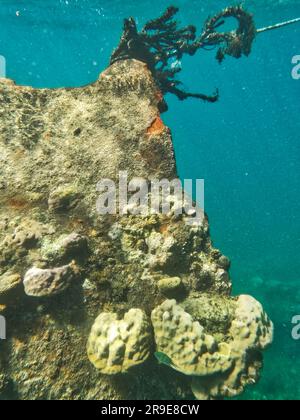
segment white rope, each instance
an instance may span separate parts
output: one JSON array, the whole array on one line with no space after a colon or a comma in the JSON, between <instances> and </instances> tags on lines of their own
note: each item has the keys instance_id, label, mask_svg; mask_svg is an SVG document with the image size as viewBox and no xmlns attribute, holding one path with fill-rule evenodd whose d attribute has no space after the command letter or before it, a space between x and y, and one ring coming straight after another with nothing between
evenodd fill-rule
<instances>
[{"instance_id":1,"label":"white rope","mask_svg":"<svg viewBox=\"0 0 300 420\"><path fill-rule=\"evenodd\" d=\"M296 18L296 19L291 20L274 25L263 28L257 30L257 33L261 33L276 29L290 25L295 23L299 23L300 22L300 18Z\"/></svg>"}]
</instances>

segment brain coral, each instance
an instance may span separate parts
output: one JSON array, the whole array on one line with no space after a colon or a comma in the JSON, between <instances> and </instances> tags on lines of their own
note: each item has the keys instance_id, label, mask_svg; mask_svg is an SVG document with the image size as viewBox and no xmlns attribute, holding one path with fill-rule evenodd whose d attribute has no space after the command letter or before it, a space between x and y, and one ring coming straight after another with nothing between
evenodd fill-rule
<instances>
[{"instance_id":1,"label":"brain coral","mask_svg":"<svg viewBox=\"0 0 300 420\"><path fill-rule=\"evenodd\" d=\"M141 364L149 357L152 341L151 329L146 315L141 309L132 309L127 312L122 320L118 320L117 314L113 313L101 313L93 325L88 342L87 349L89 359L94 366L101 371L101 373L110 375L127 372L131 367Z\"/></svg>"},{"instance_id":2,"label":"brain coral","mask_svg":"<svg viewBox=\"0 0 300 420\"><path fill-rule=\"evenodd\" d=\"M260 351L268 347L273 341L274 328L272 323L263 309L260 303L250 296L243 295L238 298L235 316L231 326L230 332L232 339L230 345L232 350L231 356L234 368L225 375L219 375L213 378L209 378L204 381L200 378L194 378L192 386L193 393L198 399L202 399L239 396L243 391L246 385L255 384L259 378L259 374L262 364Z\"/></svg>"},{"instance_id":3,"label":"brain coral","mask_svg":"<svg viewBox=\"0 0 300 420\"><path fill-rule=\"evenodd\" d=\"M232 324L231 331L232 336L235 337L235 341L240 343L241 348L246 348L251 349L251 348L263 350L271 344L273 337L273 325L267 315L264 311L262 305L251 296L241 295L238 300L235 314L235 318Z\"/></svg>"},{"instance_id":4,"label":"brain coral","mask_svg":"<svg viewBox=\"0 0 300 420\"><path fill-rule=\"evenodd\" d=\"M197 399L204 400L215 398L236 396L243 392L245 386L256 382L258 378L258 372L261 366L260 359L257 351L265 349L273 341L273 325L265 313L260 303L250 296L240 296L237 301L234 315L227 342L217 342L216 338L205 333L204 329L199 322L194 320L192 316L173 300L167 300L152 312L152 320L158 352L164 353L172 360L172 368L192 377L192 390Z\"/></svg>"},{"instance_id":5,"label":"brain coral","mask_svg":"<svg viewBox=\"0 0 300 420\"><path fill-rule=\"evenodd\" d=\"M203 327L198 322L194 322L190 314L186 312L177 304L175 300L167 300L152 312L152 319L158 351L167 354L175 365L176 369L187 375L203 376L207 376L218 373L223 373L229 370L232 366L232 361L230 358L230 348L224 342L219 346L212 336L205 334Z\"/></svg>"}]
</instances>

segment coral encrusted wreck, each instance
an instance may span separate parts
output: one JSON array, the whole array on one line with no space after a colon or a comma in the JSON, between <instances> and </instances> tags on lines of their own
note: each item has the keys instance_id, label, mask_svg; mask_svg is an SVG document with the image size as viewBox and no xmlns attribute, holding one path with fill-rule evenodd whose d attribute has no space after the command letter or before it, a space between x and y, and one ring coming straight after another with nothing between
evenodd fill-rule
<instances>
[{"instance_id":1,"label":"coral encrusted wreck","mask_svg":"<svg viewBox=\"0 0 300 420\"><path fill-rule=\"evenodd\" d=\"M41 90L17 86L12 81L1 79L0 87L0 314L6 316L7 340L0 342L0 399L177 399L186 398L215 399L239 395L246 386L257 381L262 363L261 351L272 341L273 327L260 304L249 296L231 297L231 281L228 273L230 262L211 243L207 218L200 224L186 224L186 216L177 214L138 216L101 216L96 212L97 183L104 178L118 181L120 171L127 171L130 178L169 179L176 177L176 167L170 131L163 123L159 111L163 98L146 64L135 60L120 60L109 67L92 86L75 89ZM169 363L158 364L163 359Z\"/></svg>"}]
</instances>

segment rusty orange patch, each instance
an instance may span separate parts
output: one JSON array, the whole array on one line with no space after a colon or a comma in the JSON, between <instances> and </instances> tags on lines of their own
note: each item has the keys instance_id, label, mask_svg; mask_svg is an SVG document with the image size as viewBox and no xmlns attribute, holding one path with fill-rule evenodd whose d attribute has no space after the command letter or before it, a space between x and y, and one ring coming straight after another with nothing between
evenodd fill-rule
<instances>
[{"instance_id":1,"label":"rusty orange patch","mask_svg":"<svg viewBox=\"0 0 300 420\"><path fill-rule=\"evenodd\" d=\"M8 200L8 206L14 209L23 209L27 207L28 206L28 202L24 199L21 197L16 197Z\"/></svg>"},{"instance_id":2,"label":"rusty orange patch","mask_svg":"<svg viewBox=\"0 0 300 420\"><path fill-rule=\"evenodd\" d=\"M165 129L166 128L160 116L156 116L158 117L156 118L148 129L147 132L148 135L157 135L162 133Z\"/></svg>"},{"instance_id":3,"label":"rusty orange patch","mask_svg":"<svg viewBox=\"0 0 300 420\"><path fill-rule=\"evenodd\" d=\"M166 234L168 232L169 226L170 225L165 224L161 226L159 230L161 234Z\"/></svg>"}]
</instances>

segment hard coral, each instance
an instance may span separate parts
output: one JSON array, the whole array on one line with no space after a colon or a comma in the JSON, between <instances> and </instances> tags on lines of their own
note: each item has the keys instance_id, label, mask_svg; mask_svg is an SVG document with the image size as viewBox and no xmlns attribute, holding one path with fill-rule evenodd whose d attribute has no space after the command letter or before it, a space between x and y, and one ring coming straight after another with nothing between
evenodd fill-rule
<instances>
[{"instance_id":1,"label":"hard coral","mask_svg":"<svg viewBox=\"0 0 300 420\"><path fill-rule=\"evenodd\" d=\"M233 320L227 334L226 341L219 341L216 334L212 335L208 334L200 323L190 314L183 309L184 302L179 306L174 299L166 301L152 312L152 321L154 329L157 351L166 355L171 361L171 366L176 370L191 377L192 390L197 399L212 399L236 396L242 393L246 385L256 382L259 376L259 370L261 366L260 352L273 342L273 325L264 311L260 303L250 296L240 296L236 302L231 298L227 298L230 302ZM199 311L203 300L199 299Z\"/></svg>"},{"instance_id":2,"label":"hard coral","mask_svg":"<svg viewBox=\"0 0 300 420\"><path fill-rule=\"evenodd\" d=\"M131 368L142 363L149 357L151 348L152 340L151 328L146 315L141 309L132 309L126 313L123 319L119 320L117 314L113 313L101 313L95 322L92 328L87 346L88 356L92 364L104 374L110 375L127 372Z\"/></svg>"}]
</instances>

